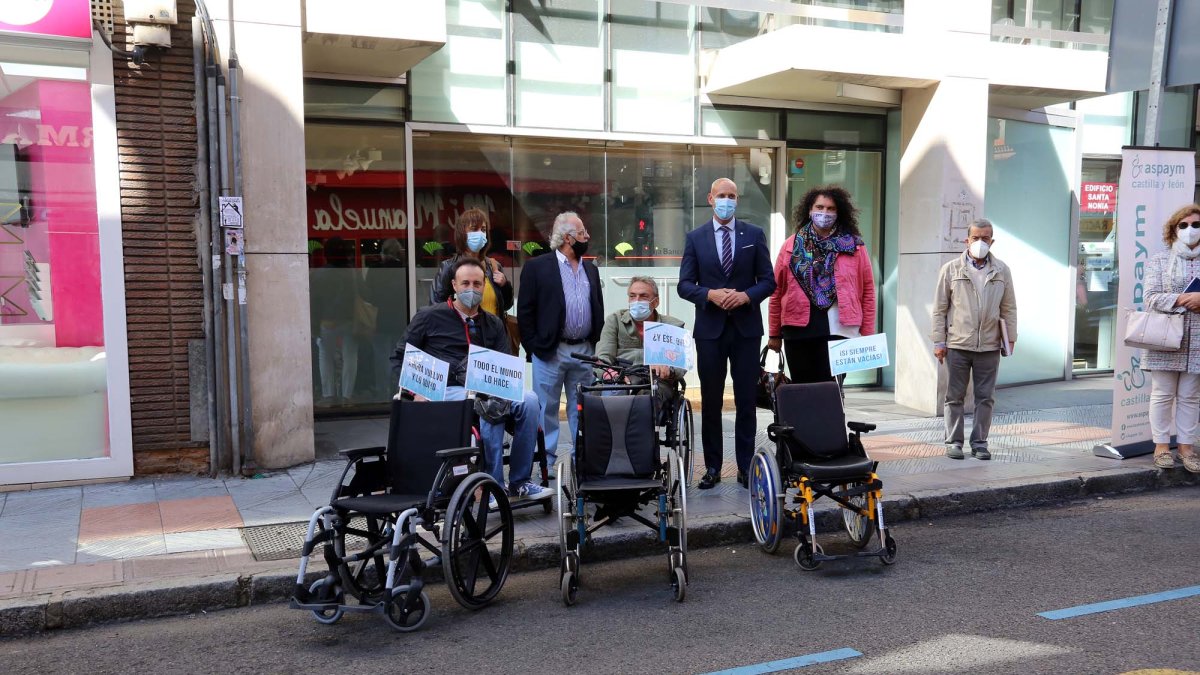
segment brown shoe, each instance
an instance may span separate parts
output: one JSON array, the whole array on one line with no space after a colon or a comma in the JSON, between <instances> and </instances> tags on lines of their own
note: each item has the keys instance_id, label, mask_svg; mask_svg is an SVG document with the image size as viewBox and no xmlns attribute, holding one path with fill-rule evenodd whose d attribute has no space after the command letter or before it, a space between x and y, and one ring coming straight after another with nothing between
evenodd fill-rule
<instances>
[{"instance_id":1,"label":"brown shoe","mask_svg":"<svg viewBox=\"0 0 1200 675\"><path fill-rule=\"evenodd\" d=\"M1154 452L1154 458L1153 462L1156 467L1162 469L1171 469L1175 467L1175 462L1169 446L1163 445L1157 445Z\"/></svg>"}]
</instances>

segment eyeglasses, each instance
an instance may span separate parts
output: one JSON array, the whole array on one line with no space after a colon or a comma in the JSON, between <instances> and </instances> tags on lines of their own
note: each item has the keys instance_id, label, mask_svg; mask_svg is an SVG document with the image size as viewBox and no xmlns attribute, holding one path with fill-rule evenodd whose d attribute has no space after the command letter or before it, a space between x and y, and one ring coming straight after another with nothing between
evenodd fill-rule
<instances>
[{"instance_id":1,"label":"eyeglasses","mask_svg":"<svg viewBox=\"0 0 1200 675\"><path fill-rule=\"evenodd\" d=\"M1178 223L1177 228L1181 231L1186 229L1190 226L1192 228L1200 228L1200 220L1197 221L1187 222L1186 221Z\"/></svg>"}]
</instances>

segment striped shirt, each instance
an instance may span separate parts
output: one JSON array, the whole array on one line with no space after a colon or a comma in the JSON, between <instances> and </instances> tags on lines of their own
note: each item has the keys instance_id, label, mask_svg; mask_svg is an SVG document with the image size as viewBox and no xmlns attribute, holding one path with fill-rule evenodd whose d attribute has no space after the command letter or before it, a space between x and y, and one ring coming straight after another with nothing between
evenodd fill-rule
<instances>
[{"instance_id":1,"label":"striped shirt","mask_svg":"<svg viewBox=\"0 0 1200 675\"><path fill-rule=\"evenodd\" d=\"M581 260L577 266L573 266L561 251L556 251L564 294L566 313L565 323L562 332L562 338L571 340L588 338L591 331L590 282Z\"/></svg>"}]
</instances>

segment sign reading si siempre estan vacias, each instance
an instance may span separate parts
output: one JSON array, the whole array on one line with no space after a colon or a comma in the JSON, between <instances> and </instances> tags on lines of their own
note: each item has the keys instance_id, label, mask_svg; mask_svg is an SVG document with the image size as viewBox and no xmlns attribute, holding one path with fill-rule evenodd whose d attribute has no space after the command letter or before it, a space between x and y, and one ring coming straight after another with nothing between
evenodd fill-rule
<instances>
[{"instance_id":1,"label":"sign reading si siempre estan vacias","mask_svg":"<svg viewBox=\"0 0 1200 675\"><path fill-rule=\"evenodd\" d=\"M411 345L406 343L399 384L401 388L434 401L443 401L445 397L449 364Z\"/></svg>"},{"instance_id":2,"label":"sign reading si siempre estan vacias","mask_svg":"<svg viewBox=\"0 0 1200 675\"><path fill-rule=\"evenodd\" d=\"M524 394L524 362L521 358L472 344L469 350L465 384L467 390L517 402L522 402Z\"/></svg>"},{"instance_id":3,"label":"sign reading si siempre estan vacias","mask_svg":"<svg viewBox=\"0 0 1200 675\"><path fill-rule=\"evenodd\" d=\"M644 344L643 363L648 366L667 366L686 370L691 368L688 345L690 341L690 334L683 328L663 323L646 321L644 325Z\"/></svg>"},{"instance_id":4,"label":"sign reading si siempre estan vacias","mask_svg":"<svg viewBox=\"0 0 1200 675\"><path fill-rule=\"evenodd\" d=\"M1150 393L1149 374L1140 369L1141 350L1128 347L1122 341L1129 311L1145 309L1145 270L1150 257L1165 248L1162 236L1164 222L1179 208L1193 202L1195 185L1195 152L1190 150L1124 148L1117 203L1119 284L1118 288L1111 446L1121 446L1151 440L1148 409Z\"/></svg>"},{"instance_id":5,"label":"sign reading si siempre estan vacias","mask_svg":"<svg viewBox=\"0 0 1200 675\"><path fill-rule=\"evenodd\" d=\"M36 35L91 39L92 34L92 24L90 0L0 0L0 31Z\"/></svg>"},{"instance_id":6,"label":"sign reading si siempre estan vacias","mask_svg":"<svg viewBox=\"0 0 1200 675\"><path fill-rule=\"evenodd\" d=\"M889 357L886 334L880 333L874 335L830 342L828 347L831 374L836 375L852 372L879 368L889 366Z\"/></svg>"}]
</instances>

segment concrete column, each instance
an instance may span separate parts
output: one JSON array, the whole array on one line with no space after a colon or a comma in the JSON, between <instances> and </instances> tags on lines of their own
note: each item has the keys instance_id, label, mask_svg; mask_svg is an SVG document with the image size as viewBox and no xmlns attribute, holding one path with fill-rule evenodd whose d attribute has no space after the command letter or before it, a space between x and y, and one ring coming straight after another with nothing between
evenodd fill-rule
<instances>
[{"instance_id":1,"label":"concrete column","mask_svg":"<svg viewBox=\"0 0 1200 675\"><path fill-rule=\"evenodd\" d=\"M280 468L314 459L314 445L305 195L305 153L301 19L301 0L236 0L233 4L233 21L241 73L241 147L248 281L247 297L251 389L255 437L254 458L262 468ZM228 1L209 2L225 59L230 56Z\"/></svg>"},{"instance_id":2,"label":"concrete column","mask_svg":"<svg viewBox=\"0 0 1200 675\"><path fill-rule=\"evenodd\" d=\"M912 23L942 37L937 42L949 52L962 55L962 60L951 60L945 77L933 88L905 90L901 104L900 217L896 333L896 402L932 414L941 414L946 383L945 369L934 359L929 338L933 293L940 266L962 251L966 224L983 214L986 171L988 80L965 75L986 72L976 60L990 38L990 5L982 0L966 0L954 3L936 3L919 0L911 4L923 21ZM906 25L910 9L906 4Z\"/></svg>"}]
</instances>

